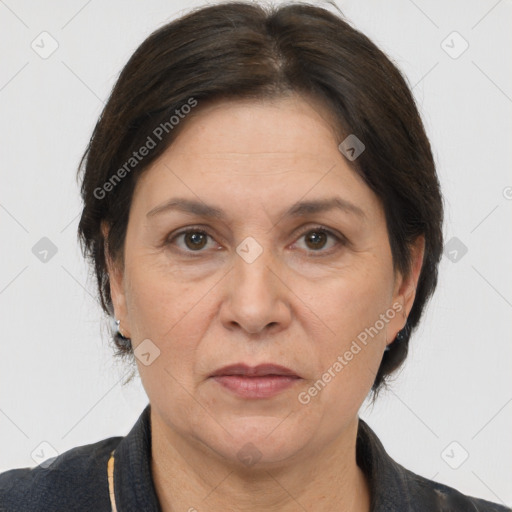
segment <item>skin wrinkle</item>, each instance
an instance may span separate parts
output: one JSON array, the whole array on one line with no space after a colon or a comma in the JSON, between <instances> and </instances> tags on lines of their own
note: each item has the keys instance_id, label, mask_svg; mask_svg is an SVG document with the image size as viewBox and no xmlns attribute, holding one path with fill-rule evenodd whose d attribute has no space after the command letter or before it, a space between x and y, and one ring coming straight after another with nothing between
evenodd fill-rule
<instances>
[{"instance_id":1,"label":"skin wrinkle","mask_svg":"<svg viewBox=\"0 0 512 512\"><path fill-rule=\"evenodd\" d=\"M353 339L396 302L403 304L406 316L412 307L423 254L423 244L418 244L413 274L406 279L394 274L384 212L379 200L339 153L335 136L325 120L328 116L322 106L290 96L274 102L232 101L198 109L169 149L140 177L135 189L126 236L123 273L111 267L111 291L116 315L135 348L147 337L160 348L160 355L149 367L137 362L142 381L151 403L153 474L156 490L164 512L172 510L263 510L296 511L299 503L308 511L348 510L369 512L368 484L354 459L358 412L372 384L386 345L404 325L404 315L398 313L307 406L298 402L298 393L308 389L350 346ZM252 364L271 362L290 367L303 378L294 387L266 400L241 400L207 377L218 367L241 361ZM369 219L365 224L342 212L324 212L296 219L276 217L277 212L302 200L332 197L336 192L362 208ZM185 256L161 243L170 233L192 225L202 225L223 249L195 258ZM310 256L296 246L298 236L318 224L347 235L352 245L341 246L329 256ZM221 207L230 215L225 223L177 212L162 214L147 221L146 212L173 197L185 197ZM237 245L248 235L257 240L264 252L249 265L236 252ZM258 464L247 468L238 458L238 451L250 442L263 454Z\"/></svg>"}]
</instances>

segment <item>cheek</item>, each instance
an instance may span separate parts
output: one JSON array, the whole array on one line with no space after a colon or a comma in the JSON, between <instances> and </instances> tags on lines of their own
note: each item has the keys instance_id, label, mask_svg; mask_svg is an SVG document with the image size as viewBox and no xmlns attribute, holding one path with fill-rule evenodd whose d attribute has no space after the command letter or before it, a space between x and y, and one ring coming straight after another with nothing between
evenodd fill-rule
<instances>
[{"instance_id":1,"label":"cheek","mask_svg":"<svg viewBox=\"0 0 512 512\"><path fill-rule=\"evenodd\" d=\"M165 382L171 375L179 377L180 383L193 385L191 379L194 371L198 348L206 330L216 312L213 289L218 279L207 279L190 283L176 277L172 272L164 271L151 263L145 264L139 259L137 264L127 268L128 283L127 304L134 348L143 340L150 339L159 349L160 355L150 367L140 366L141 374L154 379L163 378ZM159 373L168 371L167 375Z\"/></svg>"},{"instance_id":2,"label":"cheek","mask_svg":"<svg viewBox=\"0 0 512 512\"><path fill-rule=\"evenodd\" d=\"M380 314L384 312L386 307L386 294L374 288L368 290L363 288L351 289L338 287L331 296L325 296L317 305L322 307L317 310L326 326L318 336L312 340L315 346L311 347L317 356L320 363L315 378L310 381L299 398L300 403L314 411L321 411L322 424L325 431L336 434L341 418L349 418L357 414L360 407L370 390L381 362L386 336L386 324L380 320Z\"/></svg>"},{"instance_id":3,"label":"cheek","mask_svg":"<svg viewBox=\"0 0 512 512\"><path fill-rule=\"evenodd\" d=\"M139 259L127 269L127 303L132 329L138 339L149 337L161 342L180 326L205 294L203 290L208 283L189 282L185 281L175 274L170 267L162 268L160 264L154 265L153 257L151 255Z\"/></svg>"},{"instance_id":4,"label":"cheek","mask_svg":"<svg viewBox=\"0 0 512 512\"><path fill-rule=\"evenodd\" d=\"M316 282L315 291L307 284L308 290L304 289L304 295L309 297L308 305L321 321L322 329L315 336L315 351L320 355L321 367L319 371L322 382L328 381L330 392L326 394L325 399L331 394L336 394L338 400L342 395L348 398L359 389L365 396L372 383L379 366L387 335L387 326L390 319L384 315L391 306L390 302L392 283L383 270L387 266L382 262L377 265L367 265L355 268L323 282ZM330 385L331 380L335 385Z\"/></svg>"},{"instance_id":5,"label":"cheek","mask_svg":"<svg viewBox=\"0 0 512 512\"><path fill-rule=\"evenodd\" d=\"M357 337L361 333L373 326L391 305L390 300L392 296L393 284L386 273L382 269L386 267L385 262L379 262L374 265L358 265L346 270L323 281L314 283L316 287L306 294L311 298L310 303L311 307L331 332L333 338L346 342ZM385 334L385 324L379 321L378 328L379 334Z\"/></svg>"}]
</instances>

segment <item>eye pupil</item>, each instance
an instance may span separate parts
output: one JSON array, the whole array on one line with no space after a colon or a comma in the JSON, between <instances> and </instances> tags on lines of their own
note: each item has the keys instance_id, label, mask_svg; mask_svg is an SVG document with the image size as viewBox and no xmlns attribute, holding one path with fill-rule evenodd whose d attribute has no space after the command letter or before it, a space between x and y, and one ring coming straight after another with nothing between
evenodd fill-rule
<instances>
[{"instance_id":1,"label":"eye pupil","mask_svg":"<svg viewBox=\"0 0 512 512\"><path fill-rule=\"evenodd\" d=\"M317 249L321 248L325 245L327 238L327 237L326 233L317 231L313 231L308 234L306 238L307 242L310 247L310 248Z\"/></svg>"},{"instance_id":2,"label":"eye pupil","mask_svg":"<svg viewBox=\"0 0 512 512\"><path fill-rule=\"evenodd\" d=\"M195 250L203 248L206 244L206 234L199 232L190 232L185 234L185 243L189 249Z\"/></svg>"}]
</instances>

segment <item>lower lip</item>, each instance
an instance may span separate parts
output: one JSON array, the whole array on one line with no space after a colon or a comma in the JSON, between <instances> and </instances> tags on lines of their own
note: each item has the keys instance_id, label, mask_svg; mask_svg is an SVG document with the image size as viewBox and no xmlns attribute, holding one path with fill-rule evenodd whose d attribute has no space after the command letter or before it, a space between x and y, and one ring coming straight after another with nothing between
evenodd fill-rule
<instances>
[{"instance_id":1,"label":"lower lip","mask_svg":"<svg viewBox=\"0 0 512 512\"><path fill-rule=\"evenodd\" d=\"M214 380L230 391L243 398L251 398L255 399L272 397L285 390L293 386L296 382L300 380L298 377L272 375L257 377L249 377L238 375L231 376L219 376L213 377Z\"/></svg>"}]
</instances>

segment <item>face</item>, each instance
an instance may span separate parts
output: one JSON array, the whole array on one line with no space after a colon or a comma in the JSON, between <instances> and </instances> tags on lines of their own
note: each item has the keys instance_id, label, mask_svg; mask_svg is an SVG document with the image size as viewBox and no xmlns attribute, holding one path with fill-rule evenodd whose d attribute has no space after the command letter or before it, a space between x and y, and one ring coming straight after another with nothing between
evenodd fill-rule
<instances>
[{"instance_id":1,"label":"face","mask_svg":"<svg viewBox=\"0 0 512 512\"><path fill-rule=\"evenodd\" d=\"M131 207L122 270L110 267L113 303L124 334L132 338L140 375L156 416L172 437L233 462L252 456L267 464L307 457L332 444L356 421L358 411L370 389L386 346L401 328L412 305L424 247L418 249L412 274L406 279L394 272L384 213L377 197L349 165L328 122L328 111L314 102L293 96L272 101L230 101L197 108L193 118L189 118L174 143L138 180Z\"/></svg>"}]
</instances>

